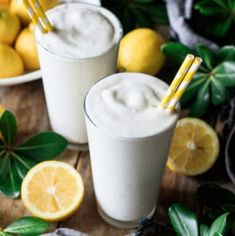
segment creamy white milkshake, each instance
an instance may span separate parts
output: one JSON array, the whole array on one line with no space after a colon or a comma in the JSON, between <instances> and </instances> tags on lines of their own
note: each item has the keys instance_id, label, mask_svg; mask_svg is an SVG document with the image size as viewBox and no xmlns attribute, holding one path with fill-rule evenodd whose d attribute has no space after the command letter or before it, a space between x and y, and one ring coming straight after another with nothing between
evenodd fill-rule
<instances>
[{"instance_id":1,"label":"creamy white milkshake","mask_svg":"<svg viewBox=\"0 0 235 236\"><path fill-rule=\"evenodd\" d=\"M122 29L118 20L112 13L105 9L94 5L77 3L69 3L58 6L47 12L48 17L54 27L53 31L43 35L37 27L36 32L36 36L45 94L50 119L53 130L61 134L65 137L72 143L86 143L87 139L83 111L83 100L87 91L93 83L103 77L111 74L116 71L116 61L118 46L122 33Z\"/></svg>"},{"instance_id":2,"label":"creamy white milkshake","mask_svg":"<svg viewBox=\"0 0 235 236\"><path fill-rule=\"evenodd\" d=\"M165 83L158 79L148 75L137 73L120 73L109 76L95 84L89 91L85 100L85 110L93 177L94 186L98 205L98 210L103 219L114 226L121 227L130 227L135 226L140 219L152 215L155 209L161 181L167 158L168 151L172 135L177 119L177 114L157 108L168 87Z\"/></svg>"}]
</instances>

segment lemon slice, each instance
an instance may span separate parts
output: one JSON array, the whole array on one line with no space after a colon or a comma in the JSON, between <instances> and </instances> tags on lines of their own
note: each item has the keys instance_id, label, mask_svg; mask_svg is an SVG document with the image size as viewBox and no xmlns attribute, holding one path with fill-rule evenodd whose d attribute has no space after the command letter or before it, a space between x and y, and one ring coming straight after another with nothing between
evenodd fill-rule
<instances>
[{"instance_id":1,"label":"lemon slice","mask_svg":"<svg viewBox=\"0 0 235 236\"><path fill-rule=\"evenodd\" d=\"M174 172L191 176L201 174L207 171L215 162L218 156L219 150L219 143L217 135L213 129L205 122L199 119L193 118L183 118L177 122L177 124L172 141L167 163L168 168Z\"/></svg>"},{"instance_id":2,"label":"lemon slice","mask_svg":"<svg viewBox=\"0 0 235 236\"><path fill-rule=\"evenodd\" d=\"M60 221L68 217L77 210L81 203L84 195L84 188L81 176L73 167L66 163L57 161L46 161L42 162L31 169L27 174L23 181L22 186L21 193L21 197L26 208L34 215L45 220L54 222L55 221Z\"/></svg>"}]
</instances>

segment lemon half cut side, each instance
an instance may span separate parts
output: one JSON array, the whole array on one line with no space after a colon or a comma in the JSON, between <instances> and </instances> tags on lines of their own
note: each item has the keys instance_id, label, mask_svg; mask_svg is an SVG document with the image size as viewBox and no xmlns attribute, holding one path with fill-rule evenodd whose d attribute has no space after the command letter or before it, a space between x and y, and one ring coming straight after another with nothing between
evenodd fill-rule
<instances>
[{"instance_id":1,"label":"lemon half cut side","mask_svg":"<svg viewBox=\"0 0 235 236\"><path fill-rule=\"evenodd\" d=\"M45 220L54 222L56 221L60 221L68 217L76 211L79 207L83 199L84 193L84 188L82 179L79 173L70 165L66 163L58 161L46 161L42 162L34 167L29 171L24 179L22 184L21 195L23 202L28 210L34 215Z\"/></svg>"}]
</instances>

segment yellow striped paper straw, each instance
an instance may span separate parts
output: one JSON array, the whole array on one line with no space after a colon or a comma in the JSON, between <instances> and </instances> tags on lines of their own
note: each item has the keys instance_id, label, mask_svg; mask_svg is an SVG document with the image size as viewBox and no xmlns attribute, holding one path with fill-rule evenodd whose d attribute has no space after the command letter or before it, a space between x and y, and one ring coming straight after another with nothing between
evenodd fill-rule
<instances>
[{"instance_id":1,"label":"yellow striped paper straw","mask_svg":"<svg viewBox=\"0 0 235 236\"><path fill-rule=\"evenodd\" d=\"M162 108L165 108L170 100L170 99L174 94L174 93L183 79L190 67L191 66L194 59L194 57L192 54L188 54L185 58L179 69L174 78L172 82L160 104L161 109Z\"/></svg>"},{"instance_id":2,"label":"yellow striped paper straw","mask_svg":"<svg viewBox=\"0 0 235 236\"><path fill-rule=\"evenodd\" d=\"M47 32L53 31L51 30L53 29L52 25L48 19L39 1L40 0L29 0L29 2L31 6L36 13Z\"/></svg>"},{"instance_id":3,"label":"yellow striped paper straw","mask_svg":"<svg viewBox=\"0 0 235 236\"><path fill-rule=\"evenodd\" d=\"M37 15L35 13L33 9L30 5L28 1L29 0L23 0L24 5L27 10L28 14L33 22L35 26L36 25L37 25L41 31L41 32L45 33L46 31L43 26L40 22Z\"/></svg>"},{"instance_id":4,"label":"yellow striped paper straw","mask_svg":"<svg viewBox=\"0 0 235 236\"><path fill-rule=\"evenodd\" d=\"M171 99L167 108L168 110L172 111L174 110L177 103L180 99L185 91L188 85L192 79L199 67L202 61L203 60L199 57L196 57L193 62L191 66L188 71L183 80L179 86L173 97Z\"/></svg>"}]
</instances>

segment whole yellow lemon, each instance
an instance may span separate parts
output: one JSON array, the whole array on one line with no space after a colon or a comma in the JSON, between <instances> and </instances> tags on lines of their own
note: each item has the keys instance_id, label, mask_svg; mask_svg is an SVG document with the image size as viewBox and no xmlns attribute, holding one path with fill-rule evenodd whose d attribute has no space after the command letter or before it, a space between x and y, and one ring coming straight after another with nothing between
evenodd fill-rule
<instances>
[{"instance_id":1,"label":"whole yellow lemon","mask_svg":"<svg viewBox=\"0 0 235 236\"><path fill-rule=\"evenodd\" d=\"M10 3L10 1L8 0L1 0L0 3L0 9L9 9Z\"/></svg>"},{"instance_id":2,"label":"whole yellow lemon","mask_svg":"<svg viewBox=\"0 0 235 236\"><path fill-rule=\"evenodd\" d=\"M161 52L160 47L164 42L163 37L157 32L153 30L145 28L138 28L126 34L122 39L120 43L118 58L118 71L136 72L147 73L145 74L155 75L159 72L164 64L165 60L164 54Z\"/></svg>"},{"instance_id":3,"label":"whole yellow lemon","mask_svg":"<svg viewBox=\"0 0 235 236\"><path fill-rule=\"evenodd\" d=\"M0 78L10 77L17 76L23 74L24 71L24 67L23 62L20 56L14 49L7 45L3 44L0 43Z\"/></svg>"},{"instance_id":4,"label":"whole yellow lemon","mask_svg":"<svg viewBox=\"0 0 235 236\"><path fill-rule=\"evenodd\" d=\"M13 44L20 30L20 22L19 18L8 11L9 10L0 9L0 43L3 43L9 45Z\"/></svg>"},{"instance_id":5,"label":"whole yellow lemon","mask_svg":"<svg viewBox=\"0 0 235 236\"><path fill-rule=\"evenodd\" d=\"M23 0L12 0L10 6L10 11L15 14L19 16L24 25L27 25L31 21L26 9L23 3ZM40 0L40 2L44 10L45 11L53 7L58 4L58 0Z\"/></svg>"},{"instance_id":6,"label":"whole yellow lemon","mask_svg":"<svg viewBox=\"0 0 235 236\"><path fill-rule=\"evenodd\" d=\"M18 37L16 41L15 47L17 51L20 55L23 60L25 67L28 70L34 70L39 69L39 62L37 50L36 46L36 42L33 30L31 25L30 23L30 27L28 27L22 30Z\"/></svg>"}]
</instances>

